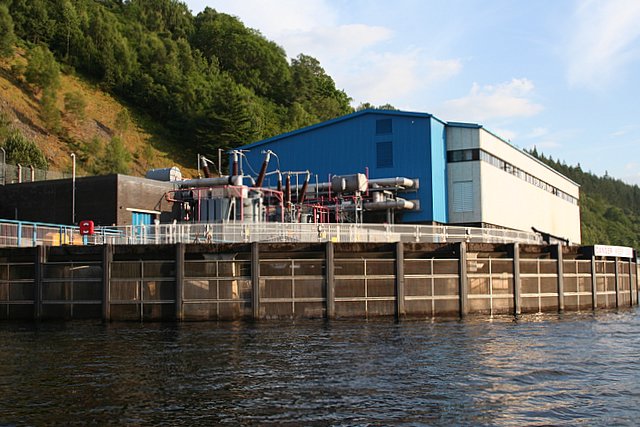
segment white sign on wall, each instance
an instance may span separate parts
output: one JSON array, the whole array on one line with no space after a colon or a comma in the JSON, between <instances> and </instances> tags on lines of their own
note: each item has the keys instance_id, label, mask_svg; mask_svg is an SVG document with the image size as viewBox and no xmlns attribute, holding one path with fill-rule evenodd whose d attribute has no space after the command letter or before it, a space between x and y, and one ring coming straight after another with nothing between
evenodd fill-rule
<instances>
[{"instance_id":1,"label":"white sign on wall","mask_svg":"<svg viewBox=\"0 0 640 427\"><path fill-rule=\"evenodd\" d=\"M621 258L633 258L633 248L627 247L618 246L598 245L594 245L594 255L597 256L620 257Z\"/></svg>"}]
</instances>

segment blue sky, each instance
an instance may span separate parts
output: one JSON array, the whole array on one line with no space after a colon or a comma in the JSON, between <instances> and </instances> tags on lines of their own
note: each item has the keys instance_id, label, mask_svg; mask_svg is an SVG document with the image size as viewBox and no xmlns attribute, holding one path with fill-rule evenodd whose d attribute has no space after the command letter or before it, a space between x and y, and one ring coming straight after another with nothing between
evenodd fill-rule
<instances>
[{"instance_id":1,"label":"blue sky","mask_svg":"<svg viewBox=\"0 0 640 427\"><path fill-rule=\"evenodd\" d=\"M633 184L640 184L640 0L571 1L567 0L506 1L498 0L397 0L393 2L376 0L187 0L187 4L195 15L207 6L235 16L284 48L291 59L301 53L316 57L338 86L353 98L354 107L364 101L377 105L388 103L400 109L432 113L443 120L479 123L521 148L537 147L540 151L600 175L605 173Z\"/></svg>"}]
</instances>

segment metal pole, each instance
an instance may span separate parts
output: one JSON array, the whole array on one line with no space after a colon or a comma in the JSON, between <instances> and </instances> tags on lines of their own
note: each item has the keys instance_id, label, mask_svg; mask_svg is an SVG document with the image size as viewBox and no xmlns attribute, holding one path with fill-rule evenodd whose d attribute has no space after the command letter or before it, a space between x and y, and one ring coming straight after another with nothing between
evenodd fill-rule
<instances>
[{"instance_id":1,"label":"metal pole","mask_svg":"<svg viewBox=\"0 0 640 427\"><path fill-rule=\"evenodd\" d=\"M469 293L468 274L467 257L467 242L457 242L458 262L459 308L460 317L463 318L468 315L469 311L468 295Z\"/></svg>"},{"instance_id":2,"label":"metal pole","mask_svg":"<svg viewBox=\"0 0 640 427\"><path fill-rule=\"evenodd\" d=\"M395 250L395 283L396 305L396 314L398 321L406 316L405 299L405 284L404 261L404 244L401 242L397 242Z\"/></svg>"},{"instance_id":3,"label":"metal pole","mask_svg":"<svg viewBox=\"0 0 640 427\"><path fill-rule=\"evenodd\" d=\"M2 147L0 147L0 151L1 150L3 155L2 168L2 185L5 185L6 183L6 152L4 148Z\"/></svg>"},{"instance_id":4,"label":"metal pole","mask_svg":"<svg viewBox=\"0 0 640 427\"><path fill-rule=\"evenodd\" d=\"M76 157L75 153L71 153L72 161L72 218L71 225L75 224L75 207L76 185Z\"/></svg>"}]
</instances>

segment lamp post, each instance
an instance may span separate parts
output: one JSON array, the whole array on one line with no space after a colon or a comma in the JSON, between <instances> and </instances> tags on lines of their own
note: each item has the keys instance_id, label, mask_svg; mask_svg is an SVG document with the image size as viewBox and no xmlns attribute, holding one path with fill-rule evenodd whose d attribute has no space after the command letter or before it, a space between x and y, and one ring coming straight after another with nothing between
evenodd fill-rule
<instances>
[{"instance_id":1,"label":"lamp post","mask_svg":"<svg viewBox=\"0 0 640 427\"><path fill-rule=\"evenodd\" d=\"M75 207L76 185L76 157L75 153L71 153L72 163L72 220L71 224L74 225L75 223Z\"/></svg>"}]
</instances>

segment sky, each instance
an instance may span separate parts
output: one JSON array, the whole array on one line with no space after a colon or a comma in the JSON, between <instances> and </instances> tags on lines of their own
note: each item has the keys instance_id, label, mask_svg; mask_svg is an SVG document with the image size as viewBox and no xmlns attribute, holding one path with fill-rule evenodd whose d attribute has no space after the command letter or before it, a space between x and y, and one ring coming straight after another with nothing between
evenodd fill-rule
<instances>
[{"instance_id":1,"label":"sky","mask_svg":"<svg viewBox=\"0 0 640 427\"><path fill-rule=\"evenodd\" d=\"M255 29L285 49L288 57L293 58L302 53L315 57L334 80L353 100L353 106L366 102L376 105L390 104L401 110L431 113L442 120L478 123L520 148L532 148L598 175L609 175L640 186L640 19L640 0L547 0L525 1L501 0L282 0L185 0L194 15L208 7L237 17L247 26Z\"/></svg>"}]
</instances>

